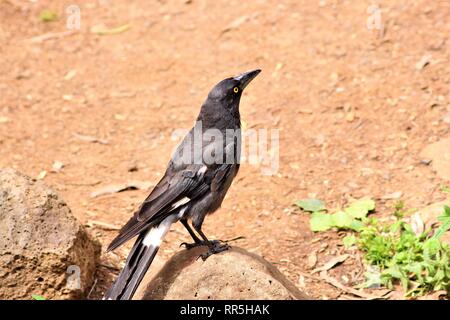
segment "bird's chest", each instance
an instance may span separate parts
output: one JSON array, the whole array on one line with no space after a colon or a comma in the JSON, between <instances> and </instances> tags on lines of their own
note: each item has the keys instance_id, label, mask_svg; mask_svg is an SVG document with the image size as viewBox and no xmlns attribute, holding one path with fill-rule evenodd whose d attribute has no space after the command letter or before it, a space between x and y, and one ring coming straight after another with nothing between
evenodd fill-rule
<instances>
[{"instance_id":1,"label":"bird's chest","mask_svg":"<svg viewBox=\"0 0 450 320\"><path fill-rule=\"evenodd\" d=\"M201 159L202 163L208 166L216 164L239 164L241 147L241 134L240 130L231 130L223 131L215 130L211 132L205 132L201 150L194 148L194 152L197 151L196 159Z\"/></svg>"},{"instance_id":2,"label":"bird's chest","mask_svg":"<svg viewBox=\"0 0 450 320\"><path fill-rule=\"evenodd\" d=\"M230 171L228 171L225 177L218 187L216 188L211 188L211 205L209 209L209 212L213 212L217 210L221 205L225 196L233 181L239 169L239 164L234 164L236 165L232 165Z\"/></svg>"}]
</instances>

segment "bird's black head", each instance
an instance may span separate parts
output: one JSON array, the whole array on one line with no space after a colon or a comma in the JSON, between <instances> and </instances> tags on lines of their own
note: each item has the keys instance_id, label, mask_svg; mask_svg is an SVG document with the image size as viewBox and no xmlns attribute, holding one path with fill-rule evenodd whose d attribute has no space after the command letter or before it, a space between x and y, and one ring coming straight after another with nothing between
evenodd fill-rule
<instances>
[{"instance_id":1,"label":"bird's black head","mask_svg":"<svg viewBox=\"0 0 450 320\"><path fill-rule=\"evenodd\" d=\"M258 69L243 73L238 76L225 79L219 82L210 92L207 99L215 102L219 102L225 107L238 107L241 95L246 86L262 71Z\"/></svg>"},{"instance_id":2,"label":"bird's black head","mask_svg":"<svg viewBox=\"0 0 450 320\"><path fill-rule=\"evenodd\" d=\"M235 77L225 79L220 82L209 92L208 96L201 109L199 116L197 120L202 121L205 128L209 128L213 127L221 129L240 126L239 104L242 93L246 86L262 71L258 69L243 73Z\"/></svg>"}]
</instances>

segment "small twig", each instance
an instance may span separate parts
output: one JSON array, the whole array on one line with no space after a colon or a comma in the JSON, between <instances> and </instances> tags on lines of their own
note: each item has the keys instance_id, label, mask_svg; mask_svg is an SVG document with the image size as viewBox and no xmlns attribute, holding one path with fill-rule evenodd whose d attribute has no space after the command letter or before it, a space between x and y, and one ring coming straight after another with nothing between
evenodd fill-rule
<instances>
[{"instance_id":1,"label":"small twig","mask_svg":"<svg viewBox=\"0 0 450 320\"><path fill-rule=\"evenodd\" d=\"M321 278L311 275L307 273L300 272L296 272L300 275L306 278L309 278L319 282L322 282L323 280Z\"/></svg>"},{"instance_id":2,"label":"small twig","mask_svg":"<svg viewBox=\"0 0 450 320\"><path fill-rule=\"evenodd\" d=\"M344 254L333 258L325 264L322 266L315 269L311 272L312 274L315 273L323 271L326 271L344 262L349 256L348 254Z\"/></svg>"},{"instance_id":3,"label":"small twig","mask_svg":"<svg viewBox=\"0 0 450 320\"><path fill-rule=\"evenodd\" d=\"M360 253L358 251L357 256L355 259L358 263L360 268L359 272L357 273L355 279L359 279L364 273L365 269L364 265L362 261Z\"/></svg>"},{"instance_id":4,"label":"small twig","mask_svg":"<svg viewBox=\"0 0 450 320\"><path fill-rule=\"evenodd\" d=\"M120 230L120 227L119 227L115 225L100 221L93 220L89 220L86 224L87 226L92 227L97 227L106 230Z\"/></svg>"},{"instance_id":5,"label":"small twig","mask_svg":"<svg viewBox=\"0 0 450 320\"><path fill-rule=\"evenodd\" d=\"M385 299L388 297L385 297L387 293L388 292L385 293L381 296L375 296L355 289L344 285L334 278L329 276L325 271L324 271L320 273L320 278L330 284L346 293L349 293L359 297L372 300L379 299Z\"/></svg>"},{"instance_id":6,"label":"small twig","mask_svg":"<svg viewBox=\"0 0 450 320\"><path fill-rule=\"evenodd\" d=\"M130 182L119 184L115 184L107 185L92 192L90 196L94 198L105 195L117 193L130 190L147 190L154 185L152 182L146 181L130 181Z\"/></svg>"},{"instance_id":7,"label":"small twig","mask_svg":"<svg viewBox=\"0 0 450 320\"><path fill-rule=\"evenodd\" d=\"M93 291L97 283L98 279L96 278L95 277L94 282L87 296L87 299L89 299L91 294Z\"/></svg>"},{"instance_id":8,"label":"small twig","mask_svg":"<svg viewBox=\"0 0 450 320\"><path fill-rule=\"evenodd\" d=\"M109 141L105 140L90 136L86 135L84 135L74 132L73 135L74 137L78 138L78 139L83 141L97 143L107 145L105 144L109 144Z\"/></svg>"},{"instance_id":9,"label":"small twig","mask_svg":"<svg viewBox=\"0 0 450 320\"><path fill-rule=\"evenodd\" d=\"M98 180L90 183L66 183L66 185L77 186L95 186L101 183L103 181Z\"/></svg>"},{"instance_id":10,"label":"small twig","mask_svg":"<svg viewBox=\"0 0 450 320\"><path fill-rule=\"evenodd\" d=\"M246 238L243 236L239 236L231 239L225 240L222 241L226 243L239 240L244 239Z\"/></svg>"},{"instance_id":11,"label":"small twig","mask_svg":"<svg viewBox=\"0 0 450 320\"><path fill-rule=\"evenodd\" d=\"M38 36L36 36L30 39L30 42L35 43L41 43L48 40L53 39L58 39L69 36L75 33L75 30L71 30L62 32L54 33L48 33Z\"/></svg>"}]
</instances>

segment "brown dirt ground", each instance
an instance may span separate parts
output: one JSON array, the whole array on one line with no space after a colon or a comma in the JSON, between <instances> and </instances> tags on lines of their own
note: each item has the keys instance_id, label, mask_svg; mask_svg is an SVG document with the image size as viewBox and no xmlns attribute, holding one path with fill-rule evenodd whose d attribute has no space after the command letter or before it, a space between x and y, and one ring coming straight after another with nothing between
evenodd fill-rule
<instances>
[{"instance_id":1,"label":"brown dirt ground","mask_svg":"<svg viewBox=\"0 0 450 320\"><path fill-rule=\"evenodd\" d=\"M380 1L384 31L369 30L366 26L370 1L200 1L35 1L1 0L0 7L0 166L15 168L33 177L47 170L44 180L62 195L81 222L96 220L119 226L125 222L147 194L147 190L129 191L91 199L90 193L102 186L134 180L158 182L177 141L171 139L172 130L191 126L209 89L220 79L257 67L264 71L249 87L241 102L241 116L250 128L280 128L280 170L275 176L263 176L257 166L243 165L220 211L206 219L205 230L211 237L224 239L245 236L235 244L261 255L273 263L300 288L316 299L347 298L326 282L308 277L307 256L318 249L318 266L344 250L336 244L340 235L335 232L315 234L309 230L308 216L291 207L295 200L309 196L321 198L331 207L345 204L349 199L369 196L379 199L384 195L400 191L409 207L420 207L442 199L438 187L442 182L429 167L421 163L419 153L428 144L449 135L449 125L440 120L450 109L450 3L446 1ZM115 274L107 266L120 266L130 247L130 243L113 254L105 254L91 298L99 298ZM36 43L30 39L43 34L65 31L65 8L74 2L80 6L82 16L80 32ZM329 271L330 275L349 286L362 281L358 257L354 255L342 265ZM189 237L178 224L169 234L159 254L166 258L179 249L177 245ZM101 36L89 32L92 26L101 24L114 28L128 23L131 29L119 35ZM90 230L106 246L117 232L94 227ZM59 21L44 23L38 19L42 9L52 9L60 14ZM377 200L377 215L389 211L395 200ZM74 133L97 137L109 141L106 145L79 140ZM415 66L426 53L431 55L430 63L419 71ZM51 172L53 161L61 161L65 167L57 173ZM71 70L77 72L72 79L64 79ZM306 275L303 282L298 280L301 274Z\"/></svg>"}]
</instances>

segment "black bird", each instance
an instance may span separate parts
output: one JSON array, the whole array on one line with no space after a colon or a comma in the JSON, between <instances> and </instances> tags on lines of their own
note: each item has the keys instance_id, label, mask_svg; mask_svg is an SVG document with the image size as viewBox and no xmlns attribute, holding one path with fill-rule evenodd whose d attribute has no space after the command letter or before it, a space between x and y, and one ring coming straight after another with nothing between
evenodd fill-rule
<instances>
[{"instance_id":1,"label":"black bird","mask_svg":"<svg viewBox=\"0 0 450 320\"><path fill-rule=\"evenodd\" d=\"M161 241L174 222L181 221L194 241L192 244L182 243L188 248L205 244L209 249L201 258L206 259L209 255L228 250L228 245L217 240L211 241L202 233L202 226L205 216L217 210L221 205L226 193L238 171L239 167L241 137L239 105L243 90L261 71L255 70L222 80L211 90L202 106L195 126L190 130L176 150L163 177L130 220L123 226L118 235L110 244L107 251L113 250L132 238L138 236L124 266L115 282L107 292L104 299L123 300L131 299L158 251ZM193 229L198 232L198 237L189 225L188 220L191 220Z\"/></svg>"}]
</instances>

